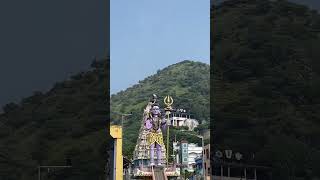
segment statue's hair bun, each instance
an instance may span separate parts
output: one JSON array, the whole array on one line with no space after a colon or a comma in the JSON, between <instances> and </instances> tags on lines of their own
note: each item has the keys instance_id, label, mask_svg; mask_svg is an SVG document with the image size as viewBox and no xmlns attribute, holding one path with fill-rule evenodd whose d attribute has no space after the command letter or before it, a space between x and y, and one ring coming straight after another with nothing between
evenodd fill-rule
<instances>
[{"instance_id":1,"label":"statue's hair bun","mask_svg":"<svg viewBox=\"0 0 320 180\"><path fill-rule=\"evenodd\" d=\"M154 103L152 106L152 107L157 106L159 107L159 104L158 103Z\"/></svg>"}]
</instances>

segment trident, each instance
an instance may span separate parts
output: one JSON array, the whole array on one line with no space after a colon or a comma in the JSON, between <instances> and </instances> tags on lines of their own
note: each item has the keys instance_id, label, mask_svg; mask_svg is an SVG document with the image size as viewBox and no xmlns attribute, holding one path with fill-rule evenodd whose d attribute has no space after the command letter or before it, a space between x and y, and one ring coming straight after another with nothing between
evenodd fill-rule
<instances>
[{"instance_id":1,"label":"trident","mask_svg":"<svg viewBox=\"0 0 320 180\"><path fill-rule=\"evenodd\" d=\"M171 105L173 104L173 99L172 97L168 95L168 97L167 95L164 99L164 104L166 105L165 110L167 117L167 127L168 125L167 130L167 149L166 154L167 162L167 166L168 168L168 164L169 158L168 160L169 154L169 131L170 127L169 124L170 120L170 116L172 109Z\"/></svg>"}]
</instances>

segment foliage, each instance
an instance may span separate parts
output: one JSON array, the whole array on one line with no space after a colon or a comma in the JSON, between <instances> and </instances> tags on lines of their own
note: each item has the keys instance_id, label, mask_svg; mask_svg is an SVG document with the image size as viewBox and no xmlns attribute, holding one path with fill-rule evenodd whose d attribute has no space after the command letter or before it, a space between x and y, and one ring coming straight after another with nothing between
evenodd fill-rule
<instances>
[{"instance_id":1,"label":"foliage","mask_svg":"<svg viewBox=\"0 0 320 180\"><path fill-rule=\"evenodd\" d=\"M20 104L10 103L4 107L4 113L0 114L0 180L14 180L18 179L27 180L36 179L38 175L37 169L39 165L65 165L66 158L71 158L73 167L69 169L59 169L51 168L48 174L47 168L42 170L43 178L52 180L63 179L68 180L105 179L105 167L108 163L107 149L111 147L108 143L112 140L107 131L108 123L109 105L107 99L109 94L108 79L109 59L99 60L94 60L89 71L76 74L69 79L55 84L51 90L45 93L36 92L31 96L23 99ZM133 116L124 121L125 128L124 154L132 154L133 146L136 142L143 109L153 93L158 94L161 98L168 94L172 95L175 99L177 107L187 107L191 109L196 106L201 107L193 111L195 116L201 119L208 119L209 103L208 93L209 89L209 65L188 61L170 66L149 77L138 84L124 91L112 96L111 100L112 104L111 109L120 112L133 112ZM174 129L169 139L174 140Z\"/></svg>"},{"instance_id":2,"label":"foliage","mask_svg":"<svg viewBox=\"0 0 320 180\"><path fill-rule=\"evenodd\" d=\"M211 49L213 56L213 80L211 78L213 98L212 110L214 118L215 133L214 140L218 147L227 147L237 151L255 153L255 163L272 167L274 171L274 179L287 179L291 177L320 177L318 165L314 161L319 160L320 152L319 140L320 128L319 119L320 115L318 110L320 101L318 94L320 90L320 69L319 52L320 42L319 29L320 17L317 12L311 11L304 6L285 1L251 0L231 0L213 8L211 23L213 29L211 37L212 44Z\"/></svg>"},{"instance_id":3,"label":"foliage","mask_svg":"<svg viewBox=\"0 0 320 180\"><path fill-rule=\"evenodd\" d=\"M167 95L171 95L174 100L173 108L182 108L190 110L196 119L209 121L209 74L210 66L203 63L190 61L186 60L157 71L157 73L139 82L139 84L133 86L124 91L118 93L111 96L111 112L115 112L110 116L114 122L122 117L114 113L133 113L133 116L127 117L124 123L124 147L123 151L125 156L131 158L137 139L140 127L141 127L143 110L147 104L152 94L157 94L161 108L164 107L163 102L163 98ZM170 133L170 141L174 140L174 128ZM183 136L177 135L177 140ZM197 138L190 136L192 140ZM195 140L196 143L199 140Z\"/></svg>"},{"instance_id":4,"label":"foliage","mask_svg":"<svg viewBox=\"0 0 320 180\"><path fill-rule=\"evenodd\" d=\"M10 103L4 107L4 113L0 114L0 143L2 147L0 151L0 180L22 179L25 180L37 179L38 175L37 169L39 165L65 165L67 156L71 158L73 166L71 169L52 169L47 174L47 169L43 169L42 173L44 178L52 180L63 179L69 180L92 179L104 179L104 169L106 162L106 154L107 142L109 141L106 130L107 124L108 110L106 101L107 97L105 85L107 80L107 72L103 65L109 63L107 59L93 62L92 69L86 72L80 73L65 81L55 84L51 90L45 93L36 92L31 96L23 99L20 104L16 104Z\"/></svg>"}]
</instances>

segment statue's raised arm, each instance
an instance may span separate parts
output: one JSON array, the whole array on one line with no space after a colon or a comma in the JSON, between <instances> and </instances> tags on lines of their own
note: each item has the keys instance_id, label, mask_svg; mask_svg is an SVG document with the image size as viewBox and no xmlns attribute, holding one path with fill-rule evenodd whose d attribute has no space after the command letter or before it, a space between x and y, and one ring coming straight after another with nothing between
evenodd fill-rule
<instances>
[{"instance_id":1,"label":"statue's raised arm","mask_svg":"<svg viewBox=\"0 0 320 180\"><path fill-rule=\"evenodd\" d=\"M154 93L148 104L144 110L143 116L144 124L145 128L149 130L150 130L152 126L151 121L152 116L151 111L151 110L153 106L156 102L157 101L157 97Z\"/></svg>"}]
</instances>

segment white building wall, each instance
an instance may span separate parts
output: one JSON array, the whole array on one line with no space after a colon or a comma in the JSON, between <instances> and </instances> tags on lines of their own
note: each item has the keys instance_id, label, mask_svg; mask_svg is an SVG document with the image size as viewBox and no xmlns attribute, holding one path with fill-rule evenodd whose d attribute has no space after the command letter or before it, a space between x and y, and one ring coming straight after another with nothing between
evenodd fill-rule
<instances>
[{"instance_id":1,"label":"white building wall","mask_svg":"<svg viewBox=\"0 0 320 180\"><path fill-rule=\"evenodd\" d=\"M171 118L170 117L170 122L173 121L173 126L184 126L189 128L189 130L192 130L199 125L198 121L196 119L192 119L187 117L181 117L175 116Z\"/></svg>"},{"instance_id":2,"label":"white building wall","mask_svg":"<svg viewBox=\"0 0 320 180\"><path fill-rule=\"evenodd\" d=\"M195 163L195 159L200 156L202 155L202 147L200 147L196 144L191 143L189 144L188 145L188 167L190 168L187 168L191 171L195 170L192 167L192 165L196 164Z\"/></svg>"},{"instance_id":3,"label":"white building wall","mask_svg":"<svg viewBox=\"0 0 320 180\"><path fill-rule=\"evenodd\" d=\"M186 149L187 151L188 167L189 171L192 172L193 170L192 165L195 164L195 159L200 156L202 156L202 147L199 147L198 144L197 144L192 143L188 144ZM180 146L179 142L173 142L173 149L179 152L176 157L177 163L179 163L179 156L184 152L181 152Z\"/></svg>"},{"instance_id":4,"label":"white building wall","mask_svg":"<svg viewBox=\"0 0 320 180\"><path fill-rule=\"evenodd\" d=\"M180 148L179 144L177 143L179 142L173 142L173 151L178 151Z\"/></svg>"}]
</instances>

